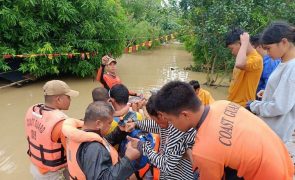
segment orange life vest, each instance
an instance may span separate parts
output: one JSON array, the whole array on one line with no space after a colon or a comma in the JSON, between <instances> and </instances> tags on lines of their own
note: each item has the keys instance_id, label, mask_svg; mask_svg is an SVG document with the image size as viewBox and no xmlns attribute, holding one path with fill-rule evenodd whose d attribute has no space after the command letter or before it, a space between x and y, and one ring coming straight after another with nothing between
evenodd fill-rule
<instances>
[{"instance_id":1,"label":"orange life vest","mask_svg":"<svg viewBox=\"0 0 295 180\"><path fill-rule=\"evenodd\" d=\"M210 111L206 106L202 117L196 127L197 132L194 145L192 150L193 162L193 170L199 169L200 175L200 179L221 179L223 175L227 176L226 171L232 173L247 180L252 179L250 180L272 179L289 180L293 179L294 168L292 161L284 144L278 136L260 119L239 105L228 101L217 101L210 105Z\"/></svg>"},{"instance_id":2,"label":"orange life vest","mask_svg":"<svg viewBox=\"0 0 295 180\"><path fill-rule=\"evenodd\" d=\"M29 147L27 153L30 157L31 162L36 166L43 169L50 171L56 171L66 166L66 158L63 146L60 142L53 142L51 136L53 129L57 123L67 118L65 114L59 110L52 109L48 108L43 104L38 104L29 108L26 114L25 121L25 130L28 143Z\"/></svg>"},{"instance_id":3,"label":"orange life vest","mask_svg":"<svg viewBox=\"0 0 295 180\"><path fill-rule=\"evenodd\" d=\"M78 120L74 119L68 119L64 121L64 123L62 129L63 134L66 136L67 140L67 154L68 168L70 175L71 179L76 180L85 180L86 178L85 174L84 174L79 165L76 158L77 156L77 152L80 146L83 142L89 142L96 141L104 145L109 152L111 156L112 162L113 165L117 163L118 161L118 154L116 150L103 138L97 134L92 132L88 132L80 130L78 128L83 126L83 121Z\"/></svg>"},{"instance_id":4,"label":"orange life vest","mask_svg":"<svg viewBox=\"0 0 295 180\"><path fill-rule=\"evenodd\" d=\"M119 77L118 76L114 76L107 73L106 72L103 76L104 79L106 83L110 89L115 85L117 84L121 84L121 81Z\"/></svg>"},{"instance_id":5,"label":"orange life vest","mask_svg":"<svg viewBox=\"0 0 295 180\"><path fill-rule=\"evenodd\" d=\"M159 134L152 134L154 139L155 144L154 149L157 153L159 151L160 143L160 138ZM145 167L139 170L139 175L142 179L144 177L147 172L150 168L150 164L147 164ZM159 180L160 176L160 170L158 168L154 167L153 168L153 180Z\"/></svg>"}]
</instances>

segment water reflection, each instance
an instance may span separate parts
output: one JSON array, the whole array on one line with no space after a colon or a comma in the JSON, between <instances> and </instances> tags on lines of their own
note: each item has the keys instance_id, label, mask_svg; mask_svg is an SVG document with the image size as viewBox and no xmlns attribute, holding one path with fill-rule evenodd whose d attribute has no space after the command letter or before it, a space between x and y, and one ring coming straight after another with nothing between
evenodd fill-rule
<instances>
[{"instance_id":1,"label":"water reflection","mask_svg":"<svg viewBox=\"0 0 295 180\"><path fill-rule=\"evenodd\" d=\"M12 174L16 169L16 165L13 161L12 159L12 155L7 155L6 151L2 148L1 147L0 154L0 173Z\"/></svg>"}]
</instances>

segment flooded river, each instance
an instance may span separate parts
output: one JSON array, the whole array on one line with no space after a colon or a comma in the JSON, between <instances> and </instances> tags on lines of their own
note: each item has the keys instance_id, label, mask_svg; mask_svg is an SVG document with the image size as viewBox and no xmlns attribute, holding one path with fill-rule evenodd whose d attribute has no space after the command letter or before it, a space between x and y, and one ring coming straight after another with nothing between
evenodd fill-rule
<instances>
[{"instance_id":1,"label":"flooded river","mask_svg":"<svg viewBox=\"0 0 295 180\"><path fill-rule=\"evenodd\" d=\"M1 116L0 120L2 124L0 127L0 134L1 138L0 145L0 179L31 179L29 171L29 161L26 154L27 148L27 143L24 134L24 116L28 107L36 103L43 102L42 87L45 81L37 81L24 86L20 88L12 87L0 90L0 112ZM193 63L191 55L185 51L181 45L177 44L172 45L165 45L150 51L144 51L133 54L124 54L118 61L118 74L126 86L130 89L148 95L150 90L161 87L165 83L171 80L179 79L184 81L197 80L201 83L205 83L206 74L186 71L182 69ZM60 79L68 83L71 88L80 91L80 96L76 98L72 99L72 103L70 109L67 113L69 116L79 118L83 117L84 110L91 101L91 92L94 87L98 86L98 82L93 82L92 78L61 77ZM215 99L225 99L227 90L224 88L213 88L203 87L211 92Z\"/></svg>"}]
</instances>

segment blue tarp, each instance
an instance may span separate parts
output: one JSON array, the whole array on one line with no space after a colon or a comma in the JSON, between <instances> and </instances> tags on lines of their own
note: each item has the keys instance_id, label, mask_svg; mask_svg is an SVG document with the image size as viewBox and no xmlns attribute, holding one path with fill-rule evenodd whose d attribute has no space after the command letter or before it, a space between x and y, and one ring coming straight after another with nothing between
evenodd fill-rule
<instances>
[{"instance_id":1,"label":"blue tarp","mask_svg":"<svg viewBox=\"0 0 295 180\"><path fill-rule=\"evenodd\" d=\"M16 70L17 71L2 72L0 74L0 78L7 80L11 82L15 82L20 81L25 79L27 78L24 78L22 73Z\"/></svg>"},{"instance_id":2,"label":"blue tarp","mask_svg":"<svg viewBox=\"0 0 295 180\"><path fill-rule=\"evenodd\" d=\"M20 68L20 64L22 61L22 59L14 58L10 58L12 59L6 59L6 62L11 69L10 71L4 72L0 72L0 78L1 78L8 81L13 82L11 83L15 82L27 79L28 78L23 77L24 73L23 75L20 71L18 71L19 66Z\"/></svg>"}]
</instances>

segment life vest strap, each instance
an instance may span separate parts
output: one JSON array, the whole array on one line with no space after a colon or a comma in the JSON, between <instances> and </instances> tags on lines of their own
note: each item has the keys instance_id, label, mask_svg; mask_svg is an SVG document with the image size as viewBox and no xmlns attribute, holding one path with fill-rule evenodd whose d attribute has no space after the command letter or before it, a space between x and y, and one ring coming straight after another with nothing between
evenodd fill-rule
<instances>
[{"instance_id":1,"label":"life vest strap","mask_svg":"<svg viewBox=\"0 0 295 180\"><path fill-rule=\"evenodd\" d=\"M135 177L136 175L137 180L142 180L144 178L141 178L139 172L137 170L135 173L134 171Z\"/></svg>"},{"instance_id":2,"label":"life vest strap","mask_svg":"<svg viewBox=\"0 0 295 180\"><path fill-rule=\"evenodd\" d=\"M206 118L209 112L210 108L210 106L205 106L204 111L202 114L200 119L198 123L197 124L196 129L198 132L198 130Z\"/></svg>"},{"instance_id":3,"label":"life vest strap","mask_svg":"<svg viewBox=\"0 0 295 180\"><path fill-rule=\"evenodd\" d=\"M31 142L30 143L29 136L27 139L29 144L29 148L27 152L28 155L39 161L43 164L47 166L54 167L62 165L66 163L67 161L66 157L64 153L64 149L61 145L61 148L56 149L52 150L44 149L42 144L40 147L37 146ZM59 152L61 153L61 157L59 159L53 160L49 160L45 159L44 154L44 152L49 153L55 153ZM41 157L39 157L33 154L31 150L31 146L32 147L39 151Z\"/></svg>"},{"instance_id":4,"label":"life vest strap","mask_svg":"<svg viewBox=\"0 0 295 180\"><path fill-rule=\"evenodd\" d=\"M73 180L77 180L79 179L75 176L74 178L70 173L69 171L69 173L70 179Z\"/></svg>"},{"instance_id":5,"label":"life vest strap","mask_svg":"<svg viewBox=\"0 0 295 180\"><path fill-rule=\"evenodd\" d=\"M66 157L61 158L57 160L46 160L38 157L31 153L31 157L32 157L37 160L40 161L45 165L50 167L54 167L62 165L66 163L67 161L66 162Z\"/></svg>"},{"instance_id":6,"label":"life vest strap","mask_svg":"<svg viewBox=\"0 0 295 180\"><path fill-rule=\"evenodd\" d=\"M64 150L64 149L61 145L61 148L55 149L50 150L48 149L43 148L43 146L41 144L40 147L32 143L29 139L29 137L27 138L29 145L29 149L30 151L30 146L31 146L37 150L42 151L46 153L52 153L63 152Z\"/></svg>"},{"instance_id":7,"label":"life vest strap","mask_svg":"<svg viewBox=\"0 0 295 180\"><path fill-rule=\"evenodd\" d=\"M43 115L43 111L51 111L55 110L55 109L45 106L47 105L42 104L38 104L34 106L33 106L32 110L33 108L33 112L36 112L35 108L39 108L39 110L38 114L42 116Z\"/></svg>"}]
</instances>

